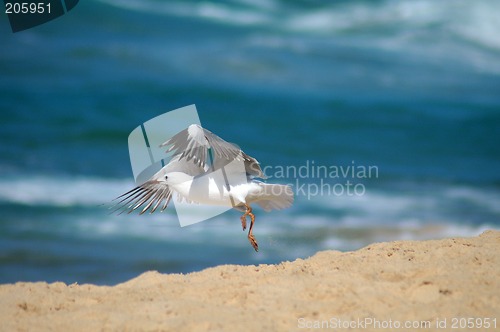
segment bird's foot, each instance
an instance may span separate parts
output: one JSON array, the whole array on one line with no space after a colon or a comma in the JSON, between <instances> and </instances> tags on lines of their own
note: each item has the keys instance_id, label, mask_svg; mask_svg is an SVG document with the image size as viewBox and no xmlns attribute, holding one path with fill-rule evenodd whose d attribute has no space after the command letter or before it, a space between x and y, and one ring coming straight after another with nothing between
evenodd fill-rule
<instances>
[{"instance_id":1,"label":"bird's foot","mask_svg":"<svg viewBox=\"0 0 500 332\"><path fill-rule=\"evenodd\" d=\"M240 217L240 218L242 226L243 231L247 230L246 229L246 214L245 214Z\"/></svg>"},{"instance_id":2,"label":"bird's foot","mask_svg":"<svg viewBox=\"0 0 500 332\"><path fill-rule=\"evenodd\" d=\"M256 252L258 252L258 244L256 240L254 235L250 233L248 236L249 241L254 249L255 249Z\"/></svg>"}]
</instances>

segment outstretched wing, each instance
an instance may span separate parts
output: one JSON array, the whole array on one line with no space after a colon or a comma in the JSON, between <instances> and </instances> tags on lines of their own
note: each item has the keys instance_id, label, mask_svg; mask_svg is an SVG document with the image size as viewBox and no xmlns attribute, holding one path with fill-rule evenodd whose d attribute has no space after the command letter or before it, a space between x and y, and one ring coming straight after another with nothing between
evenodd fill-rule
<instances>
[{"instance_id":1,"label":"outstretched wing","mask_svg":"<svg viewBox=\"0 0 500 332\"><path fill-rule=\"evenodd\" d=\"M178 133L165 142L160 145L160 147L169 146L166 153L173 151L175 155L180 155L179 159L186 158L187 161L193 160L194 163L202 167L206 167L208 156L208 150L211 149L215 157L232 161L236 159L240 160L240 150L237 146L222 139L218 136L194 123L186 129Z\"/></svg>"},{"instance_id":2,"label":"outstretched wing","mask_svg":"<svg viewBox=\"0 0 500 332\"><path fill-rule=\"evenodd\" d=\"M259 197L250 197L250 201L251 200L255 199L256 203L262 207L266 212L268 212L274 209L279 210L284 209L289 207L293 204L294 200L294 194L292 188L288 185L274 184L270 184L259 182L257 183L261 188L261 192Z\"/></svg>"},{"instance_id":3,"label":"outstretched wing","mask_svg":"<svg viewBox=\"0 0 500 332\"><path fill-rule=\"evenodd\" d=\"M226 141L210 131L195 124L192 124L186 129L178 133L165 142L160 145L160 147L169 146L166 152L174 151L174 156L178 156L179 161L185 158L188 161L194 160L192 162L200 167L205 168L208 163L209 148L212 151L214 159L213 163L217 170L235 160L244 161L247 174L258 177L265 178L259 164L256 159L246 154L236 145Z\"/></svg>"},{"instance_id":4,"label":"outstretched wing","mask_svg":"<svg viewBox=\"0 0 500 332\"><path fill-rule=\"evenodd\" d=\"M161 211L166 209L172 197L172 192L168 186L164 181L154 180L150 180L114 199L119 201L114 205L115 210L113 212L121 211L120 214L124 212L130 213L141 207L142 209L140 214L144 213L149 209L151 213L155 212L161 204Z\"/></svg>"}]
</instances>

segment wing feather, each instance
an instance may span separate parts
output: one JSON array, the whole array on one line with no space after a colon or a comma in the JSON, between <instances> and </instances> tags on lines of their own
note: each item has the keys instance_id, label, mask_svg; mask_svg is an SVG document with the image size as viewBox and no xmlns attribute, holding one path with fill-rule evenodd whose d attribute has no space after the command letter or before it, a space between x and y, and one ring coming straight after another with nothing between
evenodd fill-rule
<instances>
[{"instance_id":1,"label":"wing feather","mask_svg":"<svg viewBox=\"0 0 500 332\"><path fill-rule=\"evenodd\" d=\"M208 157L208 150L211 149L214 157L214 164L217 170L235 160L244 161L246 173L251 176L262 178L266 178L257 160L243 152L237 145L226 141L210 131L197 125L192 125L178 133L165 142L159 147L168 146L167 153L173 151L175 156L178 156L179 161L183 159L191 161L199 167L205 168L209 162Z\"/></svg>"},{"instance_id":2,"label":"wing feather","mask_svg":"<svg viewBox=\"0 0 500 332\"><path fill-rule=\"evenodd\" d=\"M164 181L150 180L115 198L115 200L121 199L112 207L114 208L113 213L120 211L119 215L124 212L131 213L141 207L144 206L140 213L141 215L150 209L150 213L154 213L163 201L164 203L160 211L165 211L172 196L172 192L168 186Z\"/></svg>"}]
</instances>

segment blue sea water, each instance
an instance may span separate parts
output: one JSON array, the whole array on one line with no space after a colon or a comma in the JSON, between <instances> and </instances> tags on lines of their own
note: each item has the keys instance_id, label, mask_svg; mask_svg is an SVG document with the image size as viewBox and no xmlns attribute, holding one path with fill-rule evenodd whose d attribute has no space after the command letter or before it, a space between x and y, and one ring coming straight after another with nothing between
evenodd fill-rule
<instances>
[{"instance_id":1,"label":"blue sea water","mask_svg":"<svg viewBox=\"0 0 500 332\"><path fill-rule=\"evenodd\" d=\"M498 1L432 0L371 1L241 0L212 1L86 0L60 18L39 27L13 34L3 13L0 20L0 283L42 280L115 285L148 270L183 273L221 264L248 264L271 263L307 257L320 250L353 250L377 241L476 235L487 229L500 229L500 26ZM293 184L297 194L293 208L267 213L257 208L255 232L261 251L254 252L240 228L239 212L231 211L205 222L181 228L171 206L165 213L146 216L110 214L103 205L134 186L127 148L128 134L140 124L164 112L195 103L203 125L258 159L275 181ZM369 176L296 176L278 171L315 165L331 170L375 166L378 172ZM358 185L358 194L347 194L347 182Z\"/></svg>"}]
</instances>

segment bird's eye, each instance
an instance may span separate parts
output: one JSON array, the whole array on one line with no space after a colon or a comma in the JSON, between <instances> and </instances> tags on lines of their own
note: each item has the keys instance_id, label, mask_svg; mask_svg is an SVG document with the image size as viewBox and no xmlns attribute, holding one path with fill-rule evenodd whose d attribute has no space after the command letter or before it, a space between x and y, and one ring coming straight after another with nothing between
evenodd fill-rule
<instances>
[{"instance_id":1,"label":"bird's eye","mask_svg":"<svg viewBox=\"0 0 500 332\"><path fill-rule=\"evenodd\" d=\"M165 175L165 179L168 179L168 176Z\"/></svg>"}]
</instances>

